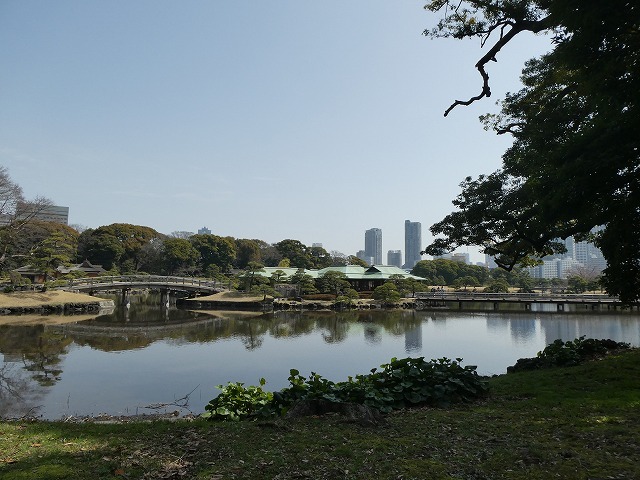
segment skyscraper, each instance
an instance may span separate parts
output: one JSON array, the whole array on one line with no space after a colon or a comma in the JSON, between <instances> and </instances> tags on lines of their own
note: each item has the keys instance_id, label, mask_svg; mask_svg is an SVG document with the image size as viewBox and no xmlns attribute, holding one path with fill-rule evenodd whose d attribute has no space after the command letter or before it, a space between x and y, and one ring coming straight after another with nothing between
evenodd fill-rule
<instances>
[{"instance_id":1,"label":"skyscraper","mask_svg":"<svg viewBox=\"0 0 640 480\"><path fill-rule=\"evenodd\" d=\"M373 228L365 231L365 253L367 257L372 257L374 265L382 265L382 230L378 228Z\"/></svg>"},{"instance_id":2,"label":"skyscraper","mask_svg":"<svg viewBox=\"0 0 640 480\"><path fill-rule=\"evenodd\" d=\"M405 260L404 269L412 269L417 262L421 260L421 254L420 254L422 242L421 237L421 222L412 222L409 220L405 220Z\"/></svg>"},{"instance_id":3,"label":"skyscraper","mask_svg":"<svg viewBox=\"0 0 640 480\"><path fill-rule=\"evenodd\" d=\"M387 265L398 266L396 267L402 268L402 252L399 250L389 250L387 256Z\"/></svg>"}]
</instances>

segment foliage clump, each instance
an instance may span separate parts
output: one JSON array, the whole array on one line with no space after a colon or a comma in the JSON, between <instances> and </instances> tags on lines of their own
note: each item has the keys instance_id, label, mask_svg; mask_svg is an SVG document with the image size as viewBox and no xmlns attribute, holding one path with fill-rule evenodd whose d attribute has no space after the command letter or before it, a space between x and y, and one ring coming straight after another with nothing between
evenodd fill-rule
<instances>
[{"instance_id":1,"label":"foliage clump","mask_svg":"<svg viewBox=\"0 0 640 480\"><path fill-rule=\"evenodd\" d=\"M462 359L451 360L447 358L425 361L424 357L403 359L393 358L390 363L381 365L381 370L373 368L370 374L351 377L345 382L333 382L313 372L308 378L303 377L297 369L290 370L289 387L273 393L263 390L264 383L262 379L259 387L244 387L242 383L230 383L225 387L219 386L223 392L206 406L204 417L217 420L233 420L284 415L297 401L318 400L335 403L356 403L386 413L399 409L427 405L445 407L452 403L469 401L484 395L487 390L486 382L476 373L476 366L461 366Z\"/></svg>"},{"instance_id":2,"label":"foliage clump","mask_svg":"<svg viewBox=\"0 0 640 480\"><path fill-rule=\"evenodd\" d=\"M530 370L560 366L574 366L600 355L605 355L616 350L631 348L628 343L619 342L609 339L585 339L585 335L580 337L572 341L563 342L561 339L557 339L540 352L538 352L536 357L519 359L515 365L508 367L507 372L510 373L518 371Z\"/></svg>"},{"instance_id":3,"label":"foliage clump","mask_svg":"<svg viewBox=\"0 0 640 480\"><path fill-rule=\"evenodd\" d=\"M244 387L244 384L240 382L234 383L229 382L227 386L218 385L217 388L221 389L222 393L208 403L204 417L228 420L238 420L256 415L264 406L269 404L273 398L273 394L267 391L262 388L266 383L265 379L261 377L259 386L254 386Z\"/></svg>"}]
</instances>

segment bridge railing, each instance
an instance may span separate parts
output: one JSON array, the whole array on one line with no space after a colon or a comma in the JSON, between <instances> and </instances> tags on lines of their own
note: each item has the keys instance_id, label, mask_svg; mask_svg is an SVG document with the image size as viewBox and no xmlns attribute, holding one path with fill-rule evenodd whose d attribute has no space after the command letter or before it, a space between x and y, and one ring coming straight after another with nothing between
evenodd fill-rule
<instances>
[{"instance_id":1,"label":"bridge railing","mask_svg":"<svg viewBox=\"0 0 640 480\"><path fill-rule=\"evenodd\" d=\"M610 302L619 300L618 297L610 296L606 294L577 294L555 293L496 293L474 292L447 292L437 291L435 292L416 292L414 298L424 300L467 300L488 301L492 300L515 301L558 301L565 300L569 302L588 301L603 301Z\"/></svg>"},{"instance_id":2,"label":"bridge railing","mask_svg":"<svg viewBox=\"0 0 640 480\"><path fill-rule=\"evenodd\" d=\"M208 288L216 288L222 286L221 282L215 280L191 277L158 276L154 275L120 275L118 276L104 276L70 279L67 286L69 288L77 288L79 287L113 285L115 287L132 284L147 284L170 285L179 285Z\"/></svg>"}]
</instances>

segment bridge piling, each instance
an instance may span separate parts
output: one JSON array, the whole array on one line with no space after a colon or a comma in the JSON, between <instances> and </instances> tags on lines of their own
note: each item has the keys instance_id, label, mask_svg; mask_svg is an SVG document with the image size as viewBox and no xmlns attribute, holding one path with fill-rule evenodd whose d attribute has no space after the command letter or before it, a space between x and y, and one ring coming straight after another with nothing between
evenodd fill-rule
<instances>
[{"instance_id":1,"label":"bridge piling","mask_svg":"<svg viewBox=\"0 0 640 480\"><path fill-rule=\"evenodd\" d=\"M160 289L161 299L160 301L162 307L168 307L170 303L170 290L168 289Z\"/></svg>"}]
</instances>

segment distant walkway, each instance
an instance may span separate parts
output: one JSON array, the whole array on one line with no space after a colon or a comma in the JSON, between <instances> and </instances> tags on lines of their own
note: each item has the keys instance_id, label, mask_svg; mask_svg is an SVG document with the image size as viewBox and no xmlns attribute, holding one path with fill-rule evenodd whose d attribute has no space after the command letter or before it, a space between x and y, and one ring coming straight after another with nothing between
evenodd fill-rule
<instances>
[{"instance_id":1,"label":"distant walkway","mask_svg":"<svg viewBox=\"0 0 640 480\"><path fill-rule=\"evenodd\" d=\"M427 309L440 306L450 306L455 305L461 310L465 305L476 304L491 304L494 310L499 310L499 306L503 304L520 304L526 310L536 310L536 305L551 304L556 306L557 311L565 311L565 306L574 305L572 306L582 305L586 309L599 310L603 307L614 310L624 307L618 298L604 294L524 293L490 293L466 291L452 292L434 291L436 292L416 292L415 297L417 309ZM629 308L639 308L636 303Z\"/></svg>"}]
</instances>

